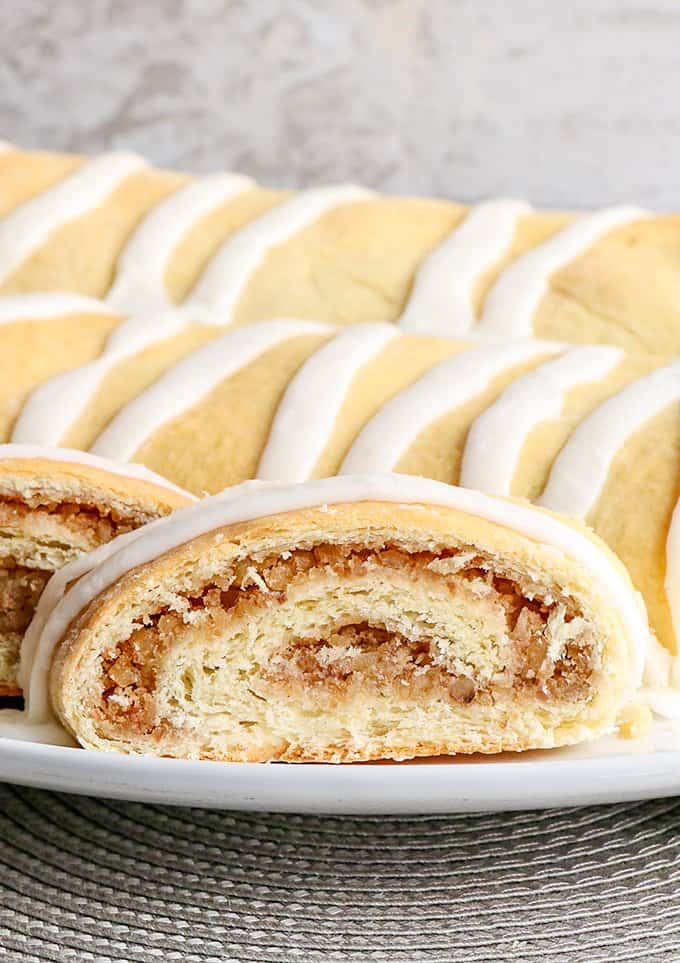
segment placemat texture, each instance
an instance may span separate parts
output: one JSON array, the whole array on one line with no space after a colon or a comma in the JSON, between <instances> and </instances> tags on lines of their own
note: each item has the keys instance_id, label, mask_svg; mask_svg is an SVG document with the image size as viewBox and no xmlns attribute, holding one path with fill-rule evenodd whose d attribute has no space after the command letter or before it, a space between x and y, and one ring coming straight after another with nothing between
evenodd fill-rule
<instances>
[{"instance_id":1,"label":"placemat texture","mask_svg":"<svg viewBox=\"0 0 680 963\"><path fill-rule=\"evenodd\" d=\"M7 961L180 961L188 963L370 963L479 963L496 960L590 963L680 960L680 800L540 812L411 818L341 818L188 810L69 796L0 785L1 884L0 913L0 956Z\"/></svg>"}]
</instances>

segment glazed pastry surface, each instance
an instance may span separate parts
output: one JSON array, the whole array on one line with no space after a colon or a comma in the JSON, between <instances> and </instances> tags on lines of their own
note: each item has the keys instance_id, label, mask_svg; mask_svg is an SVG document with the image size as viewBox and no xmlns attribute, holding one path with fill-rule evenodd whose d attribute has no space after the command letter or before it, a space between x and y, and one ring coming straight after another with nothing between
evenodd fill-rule
<instances>
[{"instance_id":1,"label":"glazed pastry surface","mask_svg":"<svg viewBox=\"0 0 680 963\"><path fill-rule=\"evenodd\" d=\"M154 169L134 154L110 154L92 159L11 149L0 154L0 296L61 291L95 298L117 315L173 315L189 322L228 326L291 317L343 325L380 320L392 322L409 332L454 336L532 336L574 342L615 344L630 350L676 353L680 348L680 217L624 206L577 214L536 211L517 199L490 200L471 207L443 200L386 197L352 185L317 187L295 194L263 188L245 176L227 173L195 178ZM30 321L30 312L14 319Z\"/></svg>"}]
</instances>

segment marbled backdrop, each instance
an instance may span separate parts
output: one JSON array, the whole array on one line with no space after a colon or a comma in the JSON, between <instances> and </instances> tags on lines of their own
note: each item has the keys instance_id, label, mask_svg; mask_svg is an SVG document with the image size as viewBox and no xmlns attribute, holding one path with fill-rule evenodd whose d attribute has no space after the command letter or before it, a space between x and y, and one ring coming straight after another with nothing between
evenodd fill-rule
<instances>
[{"instance_id":1,"label":"marbled backdrop","mask_svg":"<svg viewBox=\"0 0 680 963\"><path fill-rule=\"evenodd\" d=\"M273 183L290 186L353 178L388 191L441 194L468 200L491 194L523 195L538 204L585 206L627 199L663 208L680 208L680 3L673 0L296 0L4 0L0 38L0 136L27 145L87 151L126 147L141 151L160 164L200 170L223 167L238 168Z\"/></svg>"}]
</instances>

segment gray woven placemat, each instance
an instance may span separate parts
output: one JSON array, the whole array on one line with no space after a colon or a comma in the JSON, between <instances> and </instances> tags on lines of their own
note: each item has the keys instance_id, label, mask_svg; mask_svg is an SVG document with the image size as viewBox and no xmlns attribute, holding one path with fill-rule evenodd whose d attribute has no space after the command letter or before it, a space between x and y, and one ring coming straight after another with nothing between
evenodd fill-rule
<instances>
[{"instance_id":1,"label":"gray woven placemat","mask_svg":"<svg viewBox=\"0 0 680 963\"><path fill-rule=\"evenodd\" d=\"M545 812L412 818L354 818L268 815L181 809L91 799L0 785L1 878L0 957L10 961L182 961L188 963L301 963L419 963L478 963L495 960L595 963L680 960L680 800Z\"/></svg>"}]
</instances>

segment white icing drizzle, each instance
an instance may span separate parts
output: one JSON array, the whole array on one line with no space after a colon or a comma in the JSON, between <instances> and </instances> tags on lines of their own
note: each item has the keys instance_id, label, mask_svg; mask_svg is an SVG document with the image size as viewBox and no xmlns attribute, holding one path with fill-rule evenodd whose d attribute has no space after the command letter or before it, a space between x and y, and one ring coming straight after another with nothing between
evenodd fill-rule
<instances>
[{"instance_id":1,"label":"white icing drizzle","mask_svg":"<svg viewBox=\"0 0 680 963\"><path fill-rule=\"evenodd\" d=\"M475 488L494 495L510 495L512 482L518 466L523 446L532 430L541 423L560 418L566 393L575 386L601 379L614 369L624 357L623 351L615 347L599 346L585 346L574 348L518 378L473 423L466 439L461 468L460 484L465 487Z\"/></svg>"},{"instance_id":2,"label":"white icing drizzle","mask_svg":"<svg viewBox=\"0 0 680 963\"><path fill-rule=\"evenodd\" d=\"M356 325L338 335L312 355L303 365L289 384L278 408L257 471L257 478L290 482L303 481L309 478L326 445L353 380L362 367L380 354L386 345L398 335L393 326L385 323Z\"/></svg>"},{"instance_id":3,"label":"white icing drizzle","mask_svg":"<svg viewBox=\"0 0 680 963\"><path fill-rule=\"evenodd\" d=\"M644 701L656 715L669 719L680 719L680 655L673 656L653 637L647 651L644 673L644 687L641 693ZM680 640L680 503L678 503L673 513L666 541L666 570L664 586L676 640Z\"/></svg>"},{"instance_id":4,"label":"white icing drizzle","mask_svg":"<svg viewBox=\"0 0 680 963\"><path fill-rule=\"evenodd\" d=\"M225 325L232 320L235 307L247 282L272 247L283 243L335 207L373 198L373 193L355 185L339 185L310 190L280 204L240 229L227 239L208 265L188 299L184 303L185 312L190 316L209 308Z\"/></svg>"},{"instance_id":5,"label":"white icing drizzle","mask_svg":"<svg viewBox=\"0 0 680 963\"><path fill-rule=\"evenodd\" d=\"M332 333L332 326L305 321L289 320L275 320L237 329L197 349L162 375L157 381L122 409L97 439L91 449L94 453L118 460L128 461L153 432L197 403L220 383L272 347L294 337L316 333Z\"/></svg>"},{"instance_id":6,"label":"white icing drizzle","mask_svg":"<svg viewBox=\"0 0 680 963\"><path fill-rule=\"evenodd\" d=\"M468 333L477 321L474 300L475 287L481 275L500 261L512 243L519 218L532 210L529 205L519 200L499 199L481 203L472 208L463 221L426 259L417 273L409 300L398 323L402 329L409 332L436 335L458 335Z\"/></svg>"},{"instance_id":7,"label":"white icing drizzle","mask_svg":"<svg viewBox=\"0 0 680 963\"><path fill-rule=\"evenodd\" d=\"M680 501L675 507L667 536L666 547L666 569L664 585L671 614L671 618L676 639L680 641Z\"/></svg>"},{"instance_id":8,"label":"white icing drizzle","mask_svg":"<svg viewBox=\"0 0 680 963\"><path fill-rule=\"evenodd\" d=\"M673 656L653 635L647 650L643 680L644 686L640 694L641 698L657 716L668 719L680 719L680 655ZM673 513L666 541L666 570L664 586L676 640L680 639L680 503L678 503Z\"/></svg>"},{"instance_id":9,"label":"white icing drizzle","mask_svg":"<svg viewBox=\"0 0 680 963\"><path fill-rule=\"evenodd\" d=\"M630 436L647 421L680 397L680 361L676 361L636 381L600 405L577 426L553 464L546 488L538 502L548 508L586 519L595 506L605 484L614 458Z\"/></svg>"},{"instance_id":10,"label":"white icing drizzle","mask_svg":"<svg viewBox=\"0 0 680 963\"><path fill-rule=\"evenodd\" d=\"M123 360L162 340L177 334L184 326L182 319L172 314L164 317L145 319L132 318L117 327L111 336L103 353L93 361L58 374L39 385L27 399L15 423L11 437L13 442L58 446L69 430L77 421L88 403L95 395L107 373Z\"/></svg>"},{"instance_id":11,"label":"white icing drizzle","mask_svg":"<svg viewBox=\"0 0 680 963\"><path fill-rule=\"evenodd\" d=\"M37 292L0 297L0 325L25 320L49 320L59 317L78 314L116 315L117 311L104 302L94 298L65 292Z\"/></svg>"},{"instance_id":12,"label":"white icing drizzle","mask_svg":"<svg viewBox=\"0 0 680 963\"><path fill-rule=\"evenodd\" d=\"M674 656L651 634L646 654L643 677L643 687L638 696L657 716L668 719L680 719L680 656Z\"/></svg>"},{"instance_id":13,"label":"white icing drizzle","mask_svg":"<svg viewBox=\"0 0 680 963\"><path fill-rule=\"evenodd\" d=\"M147 166L143 158L133 154L115 153L103 155L82 165L79 169L37 196L20 205L0 221L0 283L13 273L47 238L54 230L96 208L131 175Z\"/></svg>"},{"instance_id":14,"label":"white icing drizzle","mask_svg":"<svg viewBox=\"0 0 680 963\"><path fill-rule=\"evenodd\" d=\"M507 369L541 355L554 353L560 349L556 344L537 340L485 344L479 347L466 350L436 365L415 383L402 391L384 405L365 426L355 440L340 468L340 474L363 472L392 471L421 433L433 422L479 395L493 379Z\"/></svg>"},{"instance_id":15,"label":"white icing drizzle","mask_svg":"<svg viewBox=\"0 0 680 963\"><path fill-rule=\"evenodd\" d=\"M232 488L121 537L66 566L48 584L37 610L35 624L29 628L20 674L33 724L49 722L50 714L48 679L53 652L70 623L92 600L128 572L201 535L227 525L286 512L338 504L374 501L440 506L485 519L554 548L587 570L620 614L629 649L633 687L639 684L649 632L643 604L616 565L585 535L553 517L524 504L508 501L423 478L398 475L356 475L290 485L281 485L252 482Z\"/></svg>"},{"instance_id":16,"label":"white icing drizzle","mask_svg":"<svg viewBox=\"0 0 680 963\"><path fill-rule=\"evenodd\" d=\"M46 460L50 462L81 465L119 476L131 478L150 483L181 494L191 501L196 501L195 496L153 471L140 464L116 462L81 450L22 444L0 444L0 463L10 460Z\"/></svg>"},{"instance_id":17,"label":"white icing drizzle","mask_svg":"<svg viewBox=\"0 0 680 963\"><path fill-rule=\"evenodd\" d=\"M617 226L651 216L647 211L632 206L619 206L584 215L543 243L530 250L505 269L486 296L477 332L481 334L524 336L532 334L532 321L535 310L547 289L550 276L557 270L574 259Z\"/></svg>"},{"instance_id":18,"label":"white icing drizzle","mask_svg":"<svg viewBox=\"0 0 680 963\"><path fill-rule=\"evenodd\" d=\"M119 258L114 282L107 295L106 301L122 313L159 312L172 306L165 287L165 273L176 246L196 222L229 199L253 186L253 179L240 175L228 173L202 177L177 190L159 203L144 219L128 241Z\"/></svg>"}]
</instances>

